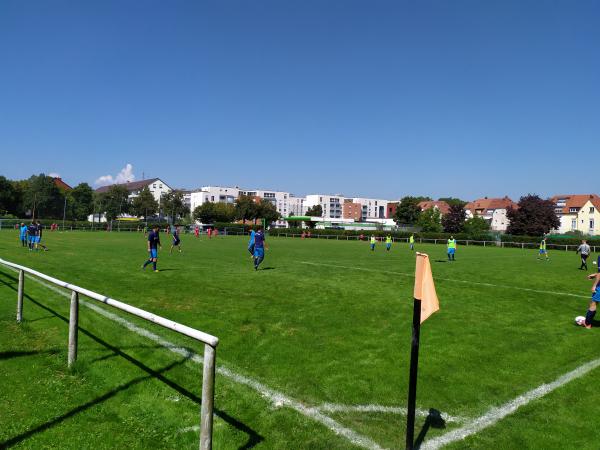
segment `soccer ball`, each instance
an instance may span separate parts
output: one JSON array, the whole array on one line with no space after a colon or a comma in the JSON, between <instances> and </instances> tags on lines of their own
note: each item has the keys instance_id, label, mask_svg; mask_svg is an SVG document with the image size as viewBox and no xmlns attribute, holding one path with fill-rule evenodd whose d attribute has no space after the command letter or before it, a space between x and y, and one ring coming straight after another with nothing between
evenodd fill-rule
<instances>
[{"instance_id":1,"label":"soccer ball","mask_svg":"<svg viewBox=\"0 0 600 450\"><path fill-rule=\"evenodd\" d=\"M585 324L585 317L583 316L578 316L575 318L575 322L576 324L581 326L584 322Z\"/></svg>"},{"instance_id":2,"label":"soccer ball","mask_svg":"<svg viewBox=\"0 0 600 450\"><path fill-rule=\"evenodd\" d=\"M598 263L595 261L593 261L593 264L595 265Z\"/></svg>"}]
</instances>

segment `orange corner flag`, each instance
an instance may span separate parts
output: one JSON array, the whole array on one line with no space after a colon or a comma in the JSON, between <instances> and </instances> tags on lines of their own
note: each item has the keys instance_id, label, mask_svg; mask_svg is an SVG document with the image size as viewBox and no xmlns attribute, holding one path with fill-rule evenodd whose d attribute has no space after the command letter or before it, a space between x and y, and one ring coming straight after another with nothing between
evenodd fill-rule
<instances>
[{"instance_id":1,"label":"orange corner flag","mask_svg":"<svg viewBox=\"0 0 600 450\"><path fill-rule=\"evenodd\" d=\"M422 323L432 314L439 310L439 303L436 292L431 269L429 258L427 254L417 252L414 292L414 298L421 301L421 312L420 323Z\"/></svg>"}]
</instances>

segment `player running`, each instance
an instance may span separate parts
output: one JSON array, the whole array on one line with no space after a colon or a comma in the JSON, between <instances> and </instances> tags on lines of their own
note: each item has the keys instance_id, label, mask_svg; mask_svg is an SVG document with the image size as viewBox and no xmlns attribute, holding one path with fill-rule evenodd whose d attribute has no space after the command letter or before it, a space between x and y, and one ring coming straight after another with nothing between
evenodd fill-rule
<instances>
[{"instance_id":1,"label":"player running","mask_svg":"<svg viewBox=\"0 0 600 450\"><path fill-rule=\"evenodd\" d=\"M577 248L576 253L580 253L581 255L581 265L579 269L580 270L588 270L587 261L587 259L591 251L591 247L587 244L586 240L582 240L582 241L581 245Z\"/></svg>"},{"instance_id":2,"label":"player running","mask_svg":"<svg viewBox=\"0 0 600 450\"><path fill-rule=\"evenodd\" d=\"M182 252L179 232L179 228L175 226L172 231L172 245L171 245L169 253L171 254L174 247L178 247L178 250L180 254Z\"/></svg>"},{"instance_id":3,"label":"player running","mask_svg":"<svg viewBox=\"0 0 600 450\"><path fill-rule=\"evenodd\" d=\"M414 238L414 234L411 234L410 238L409 239L410 249L414 251L414 244L415 240Z\"/></svg>"},{"instance_id":4,"label":"player running","mask_svg":"<svg viewBox=\"0 0 600 450\"><path fill-rule=\"evenodd\" d=\"M448 261L455 261L456 243L456 239L452 236L448 239L447 244L447 249Z\"/></svg>"},{"instance_id":5,"label":"player running","mask_svg":"<svg viewBox=\"0 0 600 450\"><path fill-rule=\"evenodd\" d=\"M39 220L37 222L37 240L36 238L38 250L41 247L44 251L48 250L46 246L42 244L41 243L43 231L43 226Z\"/></svg>"},{"instance_id":6,"label":"player running","mask_svg":"<svg viewBox=\"0 0 600 450\"><path fill-rule=\"evenodd\" d=\"M578 320L577 324L584 327L588 329L592 329L592 322L595 315L596 314L597 304L600 300L600 273L590 274L587 279L594 280L591 291L592 291L592 295L590 303L587 311L584 320Z\"/></svg>"},{"instance_id":7,"label":"player running","mask_svg":"<svg viewBox=\"0 0 600 450\"><path fill-rule=\"evenodd\" d=\"M27 247L27 233L28 227L23 223L21 223L19 228L20 232L19 236L22 246L23 247Z\"/></svg>"},{"instance_id":8,"label":"player running","mask_svg":"<svg viewBox=\"0 0 600 450\"><path fill-rule=\"evenodd\" d=\"M391 235L387 235L386 238L386 251L390 251L392 244L392 239Z\"/></svg>"},{"instance_id":9,"label":"player running","mask_svg":"<svg viewBox=\"0 0 600 450\"><path fill-rule=\"evenodd\" d=\"M255 238L256 232L252 229L250 233L250 238L248 244L248 250L252 258L254 257L255 243Z\"/></svg>"},{"instance_id":10,"label":"player running","mask_svg":"<svg viewBox=\"0 0 600 450\"><path fill-rule=\"evenodd\" d=\"M371 251L373 251L375 250L376 240L375 236L372 235L370 239L370 247Z\"/></svg>"},{"instance_id":11,"label":"player running","mask_svg":"<svg viewBox=\"0 0 600 450\"><path fill-rule=\"evenodd\" d=\"M547 261L549 260L549 256L547 250L547 246L545 236L540 243L539 250L539 254L537 258L539 260L540 260L542 255L545 255L545 260Z\"/></svg>"},{"instance_id":12,"label":"player running","mask_svg":"<svg viewBox=\"0 0 600 450\"><path fill-rule=\"evenodd\" d=\"M146 266L151 263L153 264L153 272L160 272L157 268L158 248L161 248L159 233L159 225L154 225L151 231L148 236L148 242L147 246L149 254L149 259L143 264L142 269L145 269Z\"/></svg>"},{"instance_id":13,"label":"player running","mask_svg":"<svg viewBox=\"0 0 600 450\"><path fill-rule=\"evenodd\" d=\"M255 233L254 240L254 268L256 272L259 266L264 259L265 251L265 237L262 228L258 228L257 232Z\"/></svg>"}]
</instances>

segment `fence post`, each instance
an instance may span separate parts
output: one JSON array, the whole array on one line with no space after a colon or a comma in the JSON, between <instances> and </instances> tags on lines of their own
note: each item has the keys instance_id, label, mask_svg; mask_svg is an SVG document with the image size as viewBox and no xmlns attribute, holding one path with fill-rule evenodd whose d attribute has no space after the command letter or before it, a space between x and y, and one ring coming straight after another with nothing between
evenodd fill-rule
<instances>
[{"instance_id":1,"label":"fence post","mask_svg":"<svg viewBox=\"0 0 600 450\"><path fill-rule=\"evenodd\" d=\"M524 249L524 243L521 244L522 249Z\"/></svg>"},{"instance_id":2,"label":"fence post","mask_svg":"<svg viewBox=\"0 0 600 450\"><path fill-rule=\"evenodd\" d=\"M483 241L483 246L486 247L486 241Z\"/></svg>"},{"instance_id":3,"label":"fence post","mask_svg":"<svg viewBox=\"0 0 600 450\"><path fill-rule=\"evenodd\" d=\"M214 397L215 365L216 349L205 343L204 352L203 373L201 407L201 415L200 450L212 450L212 444L213 412Z\"/></svg>"},{"instance_id":4,"label":"fence post","mask_svg":"<svg viewBox=\"0 0 600 450\"><path fill-rule=\"evenodd\" d=\"M19 270L18 286L17 305L17 323L22 323L23 304L24 286L25 275L23 270Z\"/></svg>"},{"instance_id":5,"label":"fence post","mask_svg":"<svg viewBox=\"0 0 600 450\"><path fill-rule=\"evenodd\" d=\"M79 303L78 294L76 291L72 291L70 308L69 327L68 357L68 367L71 367L75 362L77 358L78 334L78 317Z\"/></svg>"}]
</instances>

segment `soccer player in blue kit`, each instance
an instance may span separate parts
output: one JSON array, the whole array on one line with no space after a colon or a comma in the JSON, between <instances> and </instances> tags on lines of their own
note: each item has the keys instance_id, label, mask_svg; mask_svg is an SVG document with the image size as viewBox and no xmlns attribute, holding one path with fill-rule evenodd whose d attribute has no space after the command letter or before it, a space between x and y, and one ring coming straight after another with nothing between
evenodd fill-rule
<instances>
[{"instance_id":1,"label":"soccer player in blue kit","mask_svg":"<svg viewBox=\"0 0 600 450\"><path fill-rule=\"evenodd\" d=\"M254 237L254 267L257 272L259 266L264 259L265 245L265 237L262 228L259 228Z\"/></svg>"},{"instance_id":2,"label":"soccer player in blue kit","mask_svg":"<svg viewBox=\"0 0 600 450\"><path fill-rule=\"evenodd\" d=\"M158 225L154 225L152 231L148 235L148 242L147 246L149 254L149 259L143 264L142 269L144 269L148 264L152 263L154 272L158 272L157 266L158 250L161 246L159 234L159 229Z\"/></svg>"}]
</instances>

